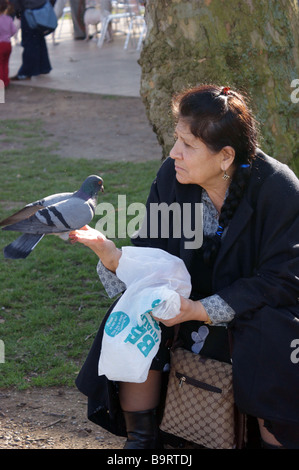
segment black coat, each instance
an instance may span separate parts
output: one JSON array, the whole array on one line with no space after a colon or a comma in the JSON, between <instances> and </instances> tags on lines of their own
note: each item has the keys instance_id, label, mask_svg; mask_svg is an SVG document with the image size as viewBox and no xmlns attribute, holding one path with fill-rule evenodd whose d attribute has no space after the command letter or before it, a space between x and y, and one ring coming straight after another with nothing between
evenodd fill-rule
<instances>
[{"instance_id":1,"label":"black coat","mask_svg":"<svg viewBox=\"0 0 299 470\"><path fill-rule=\"evenodd\" d=\"M278 430L281 423L289 425L291 435L283 443L294 446L295 439L299 448L299 364L291 360L292 341L299 338L299 181L287 166L258 151L253 166L249 184L224 238L213 269L213 292L219 294L237 313L231 325L234 339L233 360L233 369L235 400L240 409L248 414L269 420ZM122 421L117 409L117 389L102 377L96 376L102 333L101 327L93 349L77 380L78 389L90 397L91 412L90 417L101 425L121 435L125 435ZM169 158L163 163L151 188L147 204L167 202L191 203L193 206L201 200L201 187L194 185L182 185L176 181L173 161ZM159 247L183 259L192 276L194 269L194 251L185 248L186 239L182 230L181 238L139 238L132 240L135 245ZM101 413L93 413L97 407L93 400L100 404ZM108 408L110 417L106 424L102 419L107 416ZM198 286L192 286L196 291Z\"/></svg>"}]
</instances>

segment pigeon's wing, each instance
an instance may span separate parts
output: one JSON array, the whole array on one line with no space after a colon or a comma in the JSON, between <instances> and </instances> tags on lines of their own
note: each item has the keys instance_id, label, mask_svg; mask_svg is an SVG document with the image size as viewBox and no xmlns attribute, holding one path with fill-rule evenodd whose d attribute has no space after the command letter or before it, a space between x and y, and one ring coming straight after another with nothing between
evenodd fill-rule
<instances>
[{"instance_id":1,"label":"pigeon's wing","mask_svg":"<svg viewBox=\"0 0 299 470\"><path fill-rule=\"evenodd\" d=\"M91 222L95 214L95 209L92 200L84 200L75 196L71 198L67 202L61 203L61 215L65 216L65 220L71 229L72 230L79 229ZM56 209L60 209L60 204L58 204Z\"/></svg>"},{"instance_id":2,"label":"pigeon's wing","mask_svg":"<svg viewBox=\"0 0 299 470\"><path fill-rule=\"evenodd\" d=\"M87 224L92 220L94 213L88 202L76 197L71 198L41 209L29 218L9 226L4 227L3 230L18 231L25 233L38 234L48 234L61 233L80 228Z\"/></svg>"},{"instance_id":3,"label":"pigeon's wing","mask_svg":"<svg viewBox=\"0 0 299 470\"><path fill-rule=\"evenodd\" d=\"M59 193L48 196L38 201L43 207L47 207L69 199L74 195L74 192L65 192L63 193Z\"/></svg>"},{"instance_id":4,"label":"pigeon's wing","mask_svg":"<svg viewBox=\"0 0 299 470\"><path fill-rule=\"evenodd\" d=\"M66 200L70 198L74 193L59 193L52 195L48 196L40 200L28 204L20 210L0 222L0 226L5 226L14 224L19 222L32 216L39 210L50 205L52 205L62 201L62 200Z\"/></svg>"},{"instance_id":5,"label":"pigeon's wing","mask_svg":"<svg viewBox=\"0 0 299 470\"><path fill-rule=\"evenodd\" d=\"M28 234L33 234L37 235L55 233L59 231L57 227L52 223L50 214L49 209L42 208L38 213L45 216L45 220L48 219L48 225L47 222L43 222L38 218L36 214L26 219L11 225L4 227L3 230L8 231L17 231ZM67 229L63 230L66 231Z\"/></svg>"},{"instance_id":6,"label":"pigeon's wing","mask_svg":"<svg viewBox=\"0 0 299 470\"><path fill-rule=\"evenodd\" d=\"M33 205L34 204L26 206L14 214L5 219L0 222L0 226L5 226L9 225L14 224L30 217L43 207L42 205L37 205L39 204Z\"/></svg>"}]
</instances>

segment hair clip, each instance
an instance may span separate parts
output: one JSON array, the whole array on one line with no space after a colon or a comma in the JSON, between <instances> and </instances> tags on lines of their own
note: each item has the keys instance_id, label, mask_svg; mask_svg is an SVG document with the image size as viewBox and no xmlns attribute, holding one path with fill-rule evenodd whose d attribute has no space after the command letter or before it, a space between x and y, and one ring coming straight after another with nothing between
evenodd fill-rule
<instances>
[{"instance_id":1,"label":"hair clip","mask_svg":"<svg viewBox=\"0 0 299 470\"><path fill-rule=\"evenodd\" d=\"M240 165L240 168L249 168L250 166L250 164L244 164Z\"/></svg>"},{"instance_id":2,"label":"hair clip","mask_svg":"<svg viewBox=\"0 0 299 470\"><path fill-rule=\"evenodd\" d=\"M215 234L221 238L221 237L223 233L224 229L223 227L219 225Z\"/></svg>"},{"instance_id":3,"label":"hair clip","mask_svg":"<svg viewBox=\"0 0 299 470\"><path fill-rule=\"evenodd\" d=\"M223 87L220 94L223 95L228 96L228 93L230 89L230 87Z\"/></svg>"}]
</instances>

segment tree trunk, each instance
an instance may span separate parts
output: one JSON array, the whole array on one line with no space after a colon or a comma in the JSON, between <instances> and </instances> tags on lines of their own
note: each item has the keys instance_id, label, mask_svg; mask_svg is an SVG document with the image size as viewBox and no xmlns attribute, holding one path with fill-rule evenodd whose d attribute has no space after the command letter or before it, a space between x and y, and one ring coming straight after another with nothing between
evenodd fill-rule
<instances>
[{"instance_id":1,"label":"tree trunk","mask_svg":"<svg viewBox=\"0 0 299 470\"><path fill-rule=\"evenodd\" d=\"M148 31L140 59L142 69L141 92L149 120L162 147L162 157L166 157L173 143L173 122L171 114L171 96L186 87L201 83L213 83L237 89L249 95L251 107L260 125L263 138L259 146L268 154L299 169L298 122L299 100L299 13L297 0L147 0L146 19Z\"/></svg>"}]
</instances>

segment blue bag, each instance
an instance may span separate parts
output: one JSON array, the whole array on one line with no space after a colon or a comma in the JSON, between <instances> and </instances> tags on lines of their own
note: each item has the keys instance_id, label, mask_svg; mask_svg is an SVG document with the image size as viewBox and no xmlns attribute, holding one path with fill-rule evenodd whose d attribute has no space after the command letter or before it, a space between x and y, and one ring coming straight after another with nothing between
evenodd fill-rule
<instances>
[{"instance_id":1,"label":"blue bag","mask_svg":"<svg viewBox=\"0 0 299 470\"><path fill-rule=\"evenodd\" d=\"M28 24L31 29L36 29L43 33L45 36L49 34L55 30L57 26L57 18L51 3L47 0L45 4L41 7L37 9L26 9L24 12L25 17Z\"/></svg>"}]
</instances>

